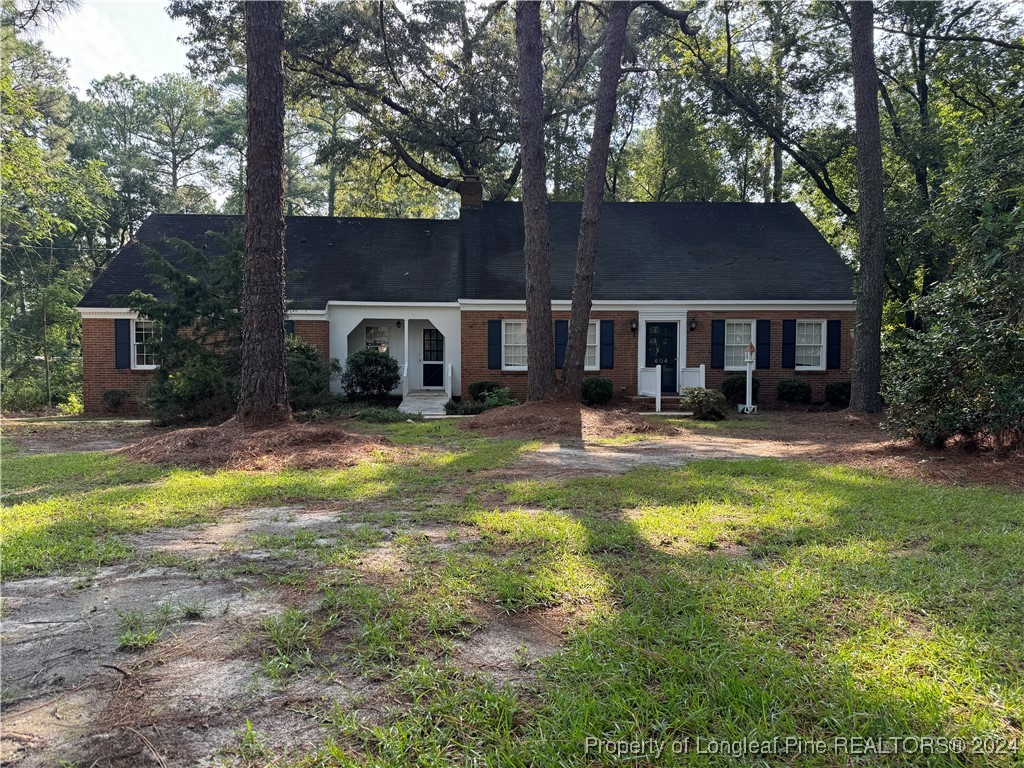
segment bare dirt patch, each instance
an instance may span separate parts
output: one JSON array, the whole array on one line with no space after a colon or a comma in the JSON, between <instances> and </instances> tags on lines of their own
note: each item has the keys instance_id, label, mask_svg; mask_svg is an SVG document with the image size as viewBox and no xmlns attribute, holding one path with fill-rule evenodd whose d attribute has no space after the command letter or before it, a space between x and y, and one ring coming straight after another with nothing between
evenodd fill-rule
<instances>
[{"instance_id":1,"label":"bare dirt patch","mask_svg":"<svg viewBox=\"0 0 1024 768\"><path fill-rule=\"evenodd\" d=\"M324 742L323 713L337 703L364 718L365 701L379 699L379 685L340 667L321 668L275 683L264 673L263 660L267 648L259 627L262 620L291 606L293 594L272 580L278 572L299 569L313 573L317 561L311 550L289 548L288 536L309 532L326 546L355 526L338 510L268 507L244 511L207 528L159 529L132 537L132 543L143 556L175 555L199 567L150 567L131 564L102 568L90 574L27 579L4 584L3 637L4 734L0 744L0 763L21 766L53 766L61 761L116 766L162 765L171 766L218 765L237 748L248 719L263 745L275 755L300 757ZM117 650L125 613L139 613L151 620L164 605L173 613L155 644L142 651Z\"/></svg>"},{"instance_id":2,"label":"bare dirt patch","mask_svg":"<svg viewBox=\"0 0 1024 768\"><path fill-rule=\"evenodd\" d=\"M244 428L232 419L219 426L179 429L141 441L123 454L131 461L191 467L261 471L275 471L287 468L310 469L352 466L365 460L388 447L384 438L349 432L336 426L323 426L290 422L265 429L251 430Z\"/></svg>"},{"instance_id":3,"label":"bare dirt patch","mask_svg":"<svg viewBox=\"0 0 1024 768\"><path fill-rule=\"evenodd\" d=\"M147 424L115 422L14 422L4 420L3 425L4 436L9 437L20 450L27 453L60 453L113 450L134 444L140 440L160 434L165 431Z\"/></svg>"},{"instance_id":4,"label":"bare dirt patch","mask_svg":"<svg viewBox=\"0 0 1024 768\"><path fill-rule=\"evenodd\" d=\"M528 681L534 677L536 662L557 652L564 642L569 617L564 611L552 609L527 611L509 615L501 614L495 615L471 636L462 647L456 661L466 670L480 673L502 683Z\"/></svg>"},{"instance_id":5,"label":"bare dirt patch","mask_svg":"<svg viewBox=\"0 0 1024 768\"><path fill-rule=\"evenodd\" d=\"M578 442L590 439L640 434L670 434L676 430L628 411L592 408L566 398L557 398L549 401L533 401L517 406L509 406L493 409L465 420L462 426L485 435L497 437L518 437L552 439L560 441Z\"/></svg>"}]
</instances>

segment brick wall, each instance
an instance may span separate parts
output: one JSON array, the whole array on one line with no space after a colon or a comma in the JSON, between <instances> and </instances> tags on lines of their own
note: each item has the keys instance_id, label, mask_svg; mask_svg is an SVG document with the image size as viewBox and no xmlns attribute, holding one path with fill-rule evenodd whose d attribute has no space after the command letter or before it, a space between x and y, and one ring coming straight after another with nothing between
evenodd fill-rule
<instances>
[{"instance_id":1,"label":"brick wall","mask_svg":"<svg viewBox=\"0 0 1024 768\"><path fill-rule=\"evenodd\" d=\"M467 387L474 382L485 380L497 381L511 389L513 396L519 399L526 399L527 371L507 371L487 368L488 320L502 320L525 319L526 313L522 311L463 311L461 316L462 372L462 396L468 397ZM591 321L614 320L614 343L613 368L585 372L586 376L601 376L612 380L617 398L636 393L637 338L630 329L632 321L638 317L636 312L595 312L591 312ZM555 311L552 319L568 320L568 311Z\"/></svg>"},{"instance_id":2,"label":"brick wall","mask_svg":"<svg viewBox=\"0 0 1024 768\"><path fill-rule=\"evenodd\" d=\"M697 320L696 331L687 331L687 367L706 366L706 387L719 389L725 378L745 372L711 369L711 344L712 320L720 319L771 320L770 369L755 369L754 376L760 380L759 402L768 405L777 403L777 385L780 380L794 378L805 380L811 384L813 401L824 401L826 384L833 382L849 380L853 351L852 331L855 318L855 312L795 312L791 311L771 312L710 312L688 311L687 322ZM783 319L808 319L841 320L841 356L839 369L816 371L803 371L782 368L782 323Z\"/></svg>"},{"instance_id":3,"label":"brick wall","mask_svg":"<svg viewBox=\"0 0 1024 768\"><path fill-rule=\"evenodd\" d=\"M326 320L294 320L294 333L297 338L316 347L325 356L329 355L329 329L330 323Z\"/></svg>"},{"instance_id":4,"label":"brick wall","mask_svg":"<svg viewBox=\"0 0 1024 768\"><path fill-rule=\"evenodd\" d=\"M755 376L761 380L759 403L770 405L777 402L777 384L781 379L794 378L806 380L811 384L813 400L823 402L825 386L831 382L849 380L853 349L852 332L855 315L853 311L839 312L714 312L688 311L687 320L697 320L696 331L681 330L687 334L687 367L706 366L706 386L718 389L726 377L742 373L711 368L711 321L715 319L771 320L771 367L767 370L755 370ZM782 368L782 323L783 319L807 319L842 320L840 369L818 371L800 371ZM473 382L484 380L498 381L512 390L514 397L525 399L527 371L506 371L487 368L487 321L495 319L525 319L525 312L463 311L462 316L462 368L463 396L468 396L466 389ZM638 337L630 329L633 320L639 320L636 312L595 312L591 316L592 320L613 319L615 324L614 368L586 374L605 376L613 381L617 398L635 394L637 383L637 351ZM568 313L555 311L553 319L568 319Z\"/></svg>"},{"instance_id":5,"label":"brick wall","mask_svg":"<svg viewBox=\"0 0 1024 768\"><path fill-rule=\"evenodd\" d=\"M129 401L121 408L120 415L139 416L138 396L147 389L155 372L115 368L115 321L111 319L82 319L83 391L85 413L92 415L110 414L103 401L103 392L112 389L124 389L130 393Z\"/></svg>"}]
</instances>

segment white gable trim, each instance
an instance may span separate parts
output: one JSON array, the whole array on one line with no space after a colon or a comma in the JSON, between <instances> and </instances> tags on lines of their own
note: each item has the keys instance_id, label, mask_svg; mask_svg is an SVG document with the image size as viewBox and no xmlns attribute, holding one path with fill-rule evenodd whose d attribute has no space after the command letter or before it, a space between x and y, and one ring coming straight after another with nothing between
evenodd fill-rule
<instances>
[{"instance_id":1,"label":"white gable trim","mask_svg":"<svg viewBox=\"0 0 1024 768\"><path fill-rule=\"evenodd\" d=\"M75 307L82 319L128 319L133 320L138 318L138 314L128 308L91 308Z\"/></svg>"}]
</instances>

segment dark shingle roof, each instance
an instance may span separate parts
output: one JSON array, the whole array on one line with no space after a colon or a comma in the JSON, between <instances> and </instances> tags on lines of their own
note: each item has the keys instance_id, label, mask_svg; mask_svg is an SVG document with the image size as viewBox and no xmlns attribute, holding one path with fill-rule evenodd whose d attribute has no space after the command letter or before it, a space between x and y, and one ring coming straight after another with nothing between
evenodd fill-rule
<instances>
[{"instance_id":1,"label":"dark shingle roof","mask_svg":"<svg viewBox=\"0 0 1024 768\"><path fill-rule=\"evenodd\" d=\"M603 209L594 299L601 300L851 300L852 272L794 204L712 203L606 203ZM485 203L481 209L463 210L461 220L432 220L308 217L288 217L286 233L287 295L293 307L321 309L329 300L368 302L450 302L459 299L521 300L524 296L522 208L520 203ZM240 216L153 214L140 228L136 241L125 247L79 303L82 307L113 307L111 296L125 295L136 288L159 295L150 282L146 260L149 247L174 262L179 258L168 240L182 239L212 254L224 243L208 233L224 233L243 224ZM554 203L550 205L553 291L555 299L570 298L580 214L579 203Z\"/></svg>"},{"instance_id":2,"label":"dark shingle roof","mask_svg":"<svg viewBox=\"0 0 1024 768\"><path fill-rule=\"evenodd\" d=\"M286 296L293 307L322 309L328 300L394 302L418 302L457 301L459 221L438 220L308 217L288 217L286 221ZM134 242L124 248L78 304L83 307L110 307L112 296L124 295L137 288L163 298L149 280L148 249L152 249L177 265L181 260L169 239L183 240L212 254L225 247L223 239L209 233L224 234L244 224L241 216L177 214L154 214L143 223Z\"/></svg>"},{"instance_id":3,"label":"dark shingle roof","mask_svg":"<svg viewBox=\"0 0 1024 768\"><path fill-rule=\"evenodd\" d=\"M606 203L602 210L594 300L852 300L852 271L794 204L720 203ZM479 213L483 258L464 262L464 294L465 298L520 299L524 297L522 207L517 203L487 204ZM574 272L580 215L579 203L559 203L550 205L553 298L570 299Z\"/></svg>"}]
</instances>

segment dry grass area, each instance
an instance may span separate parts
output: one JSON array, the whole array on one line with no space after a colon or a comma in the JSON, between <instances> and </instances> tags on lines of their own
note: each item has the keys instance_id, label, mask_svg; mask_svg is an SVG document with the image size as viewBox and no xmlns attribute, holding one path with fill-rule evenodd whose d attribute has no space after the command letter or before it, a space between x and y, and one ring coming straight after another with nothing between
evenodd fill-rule
<instances>
[{"instance_id":1,"label":"dry grass area","mask_svg":"<svg viewBox=\"0 0 1024 768\"><path fill-rule=\"evenodd\" d=\"M490 410L466 420L465 427L485 436L552 439L559 441L573 440L581 441L635 434L669 434L675 432L673 428L647 419L639 414L628 411L592 408L567 399L555 399L550 401L530 402L517 406L508 406Z\"/></svg>"},{"instance_id":2,"label":"dry grass area","mask_svg":"<svg viewBox=\"0 0 1024 768\"><path fill-rule=\"evenodd\" d=\"M221 425L180 429L146 438L120 451L128 459L139 462L209 469L229 469L259 471L277 471L283 469L316 469L352 466L366 460L387 446L387 439L347 431L337 426L304 424L293 422L264 429L249 430L232 419Z\"/></svg>"},{"instance_id":3,"label":"dry grass area","mask_svg":"<svg viewBox=\"0 0 1024 768\"><path fill-rule=\"evenodd\" d=\"M828 464L837 464L880 473L891 477L917 479L952 485L993 484L1024 488L1024 455L1019 451L976 450L955 445L943 450L926 449L910 440L895 440L880 428L881 416L858 415L847 411L819 412L769 411L754 417L766 425L764 429L749 429L749 423L738 419L723 422L715 429L682 429L676 439L688 443L701 443L733 448L746 455L801 459ZM677 426L686 422L672 420Z\"/></svg>"}]
</instances>

